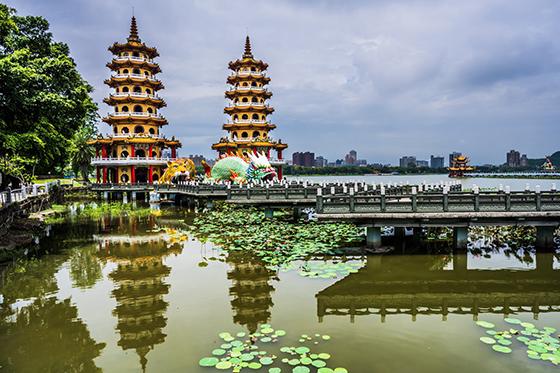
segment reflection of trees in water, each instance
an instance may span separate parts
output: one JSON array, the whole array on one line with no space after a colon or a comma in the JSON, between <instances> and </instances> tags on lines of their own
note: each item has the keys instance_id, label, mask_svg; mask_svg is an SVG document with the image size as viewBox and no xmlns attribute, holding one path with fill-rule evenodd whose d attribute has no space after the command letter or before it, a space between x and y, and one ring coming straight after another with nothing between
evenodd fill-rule
<instances>
[{"instance_id":1,"label":"reflection of trees in water","mask_svg":"<svg viewBox=\"0 0 560 373\"><path fill-rule=\"evenodd\" d=\"M270 310L273 305L271 293L275 290L269 281L277 278L275 272L266 268L263 262L258 259L244 253L238 252L229 252L226 262L230 264L231 269L228 273L228 279L232 280L232 285L230 288L231 303L234 314L233 319L235 323L246 326L251 333L256 331L259 324L266 323L270 318L271 314Z\"/></svg>"},{"instance_id":2,"label":"reflection of trees in water","mask_svg":"<svg viewBox=\"0 0 560 373\"><path fill-rule=\"evenodd\" d=\"M73 286L84 289L93 287L97 281L102 278L102 265L100 261L96 256L97 248L95 245L89 245L87 246L73 249L70 253L70 276L72 280Z\"/></svg>"},{"instance_id":3,"label":"reflection of trees in water","mask_svg":"<svg viewBox=\"0 0 560 373\"><path fill-rule=\"evenodd\" d=\"M18 310L13 316L0 322L0 364L6 371L27 372L38 372L42 371L57 372L89 372L100 371L92 360L98 357L105 344L99 343L92 339L86 325L77 316L77 308L67 299L60 301L53 297L47 298L40 297L30 304Z\"/></svg>"}]
</instances>

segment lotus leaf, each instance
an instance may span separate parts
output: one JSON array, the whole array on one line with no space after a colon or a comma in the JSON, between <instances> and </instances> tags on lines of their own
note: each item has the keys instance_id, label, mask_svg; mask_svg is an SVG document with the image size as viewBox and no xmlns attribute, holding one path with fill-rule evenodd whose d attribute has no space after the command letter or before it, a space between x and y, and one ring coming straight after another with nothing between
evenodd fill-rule
<instances>
[{"instance_id":1,"label":"lotus leaf","mask_svg":"<svg viewBox=\"0 0 560 373\"><path fill-rule=\"evenodd\" d=\"M264 357L259 360L259 362L263 365L269 365L273 363L273 359L269 357Z\"/></svg>"},{"instance_id":2,"label":"lotus leaf","mask_svg":"<svg viewBox=\"0 0 560 373\"><path fill-rule=\"evenodd\" d=\"M495 344L496 342L497 341L492 338L488 337L480 337L480 341L486 344Z\"/></svg>"},{"instance_id":3,"label":"lotus leaf","mask_svg":"<svg viewBox=\"0 0 560 373\"><path fill-rule=\"evenodd\" d=\"M227 352L223 349L216 349L212 351L212 354L218 356L224 355Z\"/></svg>"},{"instance_id":4,"label":"lotus leaf","mask_svg":"<svg viewBox=\"0 0 560 373\"><path fill-rule=\"evenodd\" d=\"M307 367L303 366L297 366L291 371L294 373L309 373L310 371L311 370Z\"/></svg>"},{"instance_id":5,"label":"lotus leaf","mask_svg":"<svg viewBox=\"0 0 560 373\"><path fill-rule=\"evenodd\" d=\"M215 365L215 369L216 368L220 370L226 370L231 368L233 364L229 361L220 361Z\"/></svg>"},{"instance_id":6,"label":"lotus leaf","mask_svg":"<svg viewBox=\"0 0 560 373\"><path fill-rule=\"evenodd\" d=\"M216 365L219 361L217 358L213 357L206 357L199 360L199 365L205 367L212 367Z\"/></svg>"},{"instance_id":7,"label":"lotus leaf","mask_svg":"<svg viewBox=\"0 0 560 373\"><path fill-rule=\"evenodd\" d=\"M511 348L497 344L493 345L492 344L492 349L498 352L503 353L510 353L512 352Z\"/></svg>"},{"instance_id":8,"label":"lotus leaf","mask_svg":"<svg viewBox=\"0 0 560 373\"><path fill-rule=\"evenodd\" d=\"M511 324L521 324L521 320L514 318L505 318L504 321Z\"/></svg>"},{"instance_id":9,"label":"lotus leaf","mask_svg":"<svg viewBox=\"0 0 560 373\"><path fill-rule=\"evenodd\" d=\"M488 329L491 329L495 327L495 325L489 322L483 321L477 321L476 324L481 327Z\"/></svg>"},{"instance_id":10,"label":"lotus leaf","mask_svg":"<svg viewBox=\"0 0 560 373\"><path fill-rule=\"evenodd\" d=\"M274 367L272 368L271 368L267 371L270 373L281 373L281 368Z\"/></svg>"}]
</instances>

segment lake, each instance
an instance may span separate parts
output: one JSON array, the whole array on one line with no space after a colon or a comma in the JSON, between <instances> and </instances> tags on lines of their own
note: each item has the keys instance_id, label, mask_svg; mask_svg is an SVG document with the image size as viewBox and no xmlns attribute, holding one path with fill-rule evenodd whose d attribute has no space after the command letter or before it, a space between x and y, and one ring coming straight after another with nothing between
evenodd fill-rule
<instances>
[{"instance_id":1,"label":"lake","mask_svg":"<svg viewBox=\"0 0 560 373\"><path fill-rule=\"evenodd\" d=\"M303 346L318 354L322 353L329 368L344 367L350 372L550 372L557 370L551 363L528 359L525 345L513 339L512 354L497 353L478 339L488 334L475 321L486 321L496 324L496 330L524 329L504 321L507 316L532 323L538 328L560 326L560 283L558 253L536 253L528 249L472 247L467 253L453 253L436 247L400 254L338 258L317 258L306 263L298 262L282 270L268 270L258 259L242 252L224 252L185 233L194 214L177 211L166 215L134 218L104 216L98 219L73 220L53 225L49 233L28 255L32 258L4 267L0 278L0 371L15 372L63 371L148 372L216 372L215 368L199 367L199 360L233 344L217 336L226 331L242 342L249 333L263 331L256 343L260 349L279 357L271 366L242 371L268 372L268 367L280 367L282 372L292 372L293 366L281 362L282 357L293 361L294 355L280 351L281 347ZM346 260L347 273L327 273L332 261ZM317 276L301 276L304 271L316 271ZM285 337L278 334L265 328L285 331ZM262 342L266 335L272 335L272 341ZM307 364L312 372L318 371L317 367Z\"/></svg>"}]
</instances>

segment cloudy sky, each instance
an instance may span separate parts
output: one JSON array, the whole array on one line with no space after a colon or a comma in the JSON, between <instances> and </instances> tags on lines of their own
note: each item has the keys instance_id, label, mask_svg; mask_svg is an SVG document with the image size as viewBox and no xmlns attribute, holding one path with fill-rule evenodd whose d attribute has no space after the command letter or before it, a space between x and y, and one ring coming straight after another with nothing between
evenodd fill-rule
<instances>
[{"instance_id":1,"label":"cloudy sky","mask_svg":"<svg viewBox=\"0 0 560 373\"><path fill-rule=\"evenodd\" d=\"M227 62L240 57L246 32L251 36L255 57L268 62L275 112L271 119L279 126L271 135L289 144L288 153L310 150L333 161L353 149L369 161L397 164L400 156L408 154L427 160L432 153L444 155L454 150L466 152L476 164L505 162L505 152L513 147L535 159L559 150L560 88L560 2L556 0L501 0L439 1L435 0L301 1L124 0L6 0L22 15L41 15L49 19L55 39L68 43L81 73L95 89L94 96L103 115L110 109L100 101L110 92L103 82L110 72L104 65L112 58L106 48L115 41L123 41L127 37L133 5L143 41L158 48L165 90L161 92L169 106L162 111L171 124L164 129L166 134L179 136L183 143L182 155L198 153L215 156L209 145L222 136L224 96ZM108 126L102 124L102 132L108 132Z\"/></svg>"}]
</instances>

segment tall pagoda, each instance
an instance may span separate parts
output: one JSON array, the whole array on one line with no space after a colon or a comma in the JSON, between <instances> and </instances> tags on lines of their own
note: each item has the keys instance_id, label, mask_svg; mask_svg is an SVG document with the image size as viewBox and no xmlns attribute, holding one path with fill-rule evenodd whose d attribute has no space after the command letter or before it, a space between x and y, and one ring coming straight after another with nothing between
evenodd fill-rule
<instances>
[{"instance_id":1,"label":"tall pagoda","mask_svg":"<svg viewBox=\"0 0 560 373\"><path fill-rule=\"evenodd\" d=\"M281 180L283 162L282 152L288 145L281 142L281 140L273 141L269 136L269 132L277 127L268 120L267 116L274 112L274 108L267 104L267 100L273 95L265 86L271 81L266 74L268 64L260 60L255 59L252 53L250 39L246 36L245 49L241 59L229 62L229 68L234 72L226 79L231 88L225 92L225 97L230 100L230 105L224 108L224 113L229 115L229 120L222 126L228 133L226 137L222 137L219 142L212 145L212 149L217 150L220 157L235 155L243 157L251 153L264 153L269 159L272 165L276 167L278 176ZM277 154L276 160L271 155L271 150L275 150Z\"/></svg>"},{"instance_id":2,"label":"tall pagoda","mask_svg":"<svg viewBox=\"0 0 560 373\"><path fill-rule=\"evenodd\" d=\"M182 145L174 138L169 140L161 135L161 128L169 122L157 111L167 104L156 92L164 88L161 81L156 78L156 74L162 71L154 59L159 55L157 49L142 43L139 37L135 16L131 18L130 33L125 44L116 42L107 49L115 56L106 66L115 73L104 83L115 90L103 101L114 109L102 120L114 128L111 135L101 136L91 141L96 150L96 156L91 163L96 166L97 182L110 183L151 183L158 180L166 167L167 161L176 158L176 149ZM170 157L164 157L163 149L170 149Z\"/></svg>"}]
</instances>

